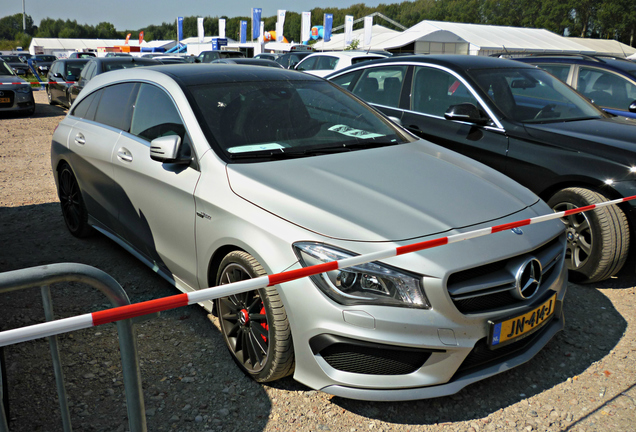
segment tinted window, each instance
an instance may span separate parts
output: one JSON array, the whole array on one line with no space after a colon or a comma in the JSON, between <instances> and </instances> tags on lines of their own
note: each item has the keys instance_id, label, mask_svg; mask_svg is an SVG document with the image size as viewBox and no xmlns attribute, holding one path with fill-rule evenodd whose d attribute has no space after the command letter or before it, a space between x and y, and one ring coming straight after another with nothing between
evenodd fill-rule
<instances>
[{"instance_id":1,"label":"tinted window","mask_svg":"<svg viewBox=\"0 0 636 432\"><path fill-rule=\"evenodd\" d=\"M577 90L594 101L598 105L609 108L613 108L623 110L627 110L630 104L636 97L636 86L625 78L608 71L590 67L580 67L577 86Z\"/></svg>"},{"instance_id":2,"label":"tinted window","mask_svg":"<svg viewBox=\"0 0 636 432\"><path fill-rule=\"evenodd\" d=\"M85 119L90 120L94 120L95 114L99 101L101 97L102 92L101 90L93 93L83 99L75 106L73 110L72 115Z\"/></svg>"},{"instance_id":3,"label":"tinted window","mask_svg":"<svg viewBox=\"0 0 636 432\"><path fill-rule=\"evenodd\" d=\"M570 65L556 64L539 64L538 66L547 71L562 81L567 83L567 81L571 66Z\"/></svg>"},{"instance_id":4,"label":"tinted window","mask_svg":"<svg viewBox=\"0 0 636 432\"><path fill-rule=\"evenodd\" d=\"M366 101L383 105L394 107L398 107L402 85L407 70L407 66L390 66L386 67L369 68L365 70L353 89L352 92Z\"/></svg>"},{"instance_id":5,"label":"tinted window","mask_svg":"<svg viewBox=\"0 0 636 432\"><path fill-rule=\"evenodd\" d=\"M135 105L130 132L131 133L149 141L159 137L171 135L179 135L183 140L185 132L185 128L178 111L170 97L161 89L155 86L142 83Z\"/></svg>"},{"instance_id":6,"label":"tinted window","mask_svg":"<svg viewBox=\"0 0 636 432\"><path fill-rule=\"evenodd\" d=\"M124 83L105 88L95 115L95 121L125 131L129 131L131 119L133 105L137 94L138 84L132 83Z\"/></svg>"},{"instance_id":7,"label":"tinted window","mask_svg":"<svg viewBox=\"0 0 636 432\"><path fill-rule=\"evenodd\" d=\"M317 68L315 66L317 62L319 57L315 56L316 57L309 57L298 64L297 69L300 70L313 70Z\"/></svg>"},{"instance_id":8,"label":"tinted window","mask_svg":"<svg viewBox=\"0 0 636 432\"><path fill-rule=\"evenodd\" d=\"M477 107L480 106L478 101L470 92L466 86L453 75L445 71L438 69L426 67L417 67L415 73L413 81L411 104L411 109L418 112L443 117L445 113L451 106L463 103L471 103Z\"/></svg>"},{"instance_id":9,"label":"tinted window","mask_svg":"<svg viewBox=\"0 0 636 432\"><path fill-rule=\"evenodd\" d=\"M351 85L353 83L357 80L357 78L363 71L356 71L350 73L344 74L330 80L348 90L352 90Z\"/></svg>"}]
</instances>

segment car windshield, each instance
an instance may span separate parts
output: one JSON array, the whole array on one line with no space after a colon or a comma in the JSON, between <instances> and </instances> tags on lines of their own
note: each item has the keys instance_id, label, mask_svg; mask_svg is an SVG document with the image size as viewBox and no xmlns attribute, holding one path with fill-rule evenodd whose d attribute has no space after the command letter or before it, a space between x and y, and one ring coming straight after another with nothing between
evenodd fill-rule
<instances>
[{"instance_id":1,"label":"car windshield","mask_svg":"<svg viewBox=\"0 0 636 432\"><path fill-rule=\"evenodd\" d=\"M155 61L150 59L146 60L142 59L136 59L133 61L125 60L113 62L104 62L103 67L104 72L122 69L138 67L143 66L154 65L159 64Z\"/></svg>"},{"instance_id":2,"label":"car windshield","mask_svg":"<svg viewBox=\"0 0 636 432\"><path fill-rule=\"evenodd\" d=\"M37 56L32 58L33 60L47 62L52 62L56 60L57 59L55 56L49 55L40 55L42 56Z\"/></svg>"},{"instance_id":3,"label":"car windshield","mask_svg":"<svg viewBox=\"0 0 636 432\"><path fill-rule=\"evenodd\" d=\"M489 69L473 70L469 72L476 82L506 117L520 122L529 123L552 121L570 121L591 118L599 118L606 115L571 88L544 71L539 69L515 69L501 68L499 69Z\"/></svg>"},{"instance_id":4,"label":"car windshield","mask_svg":"<svg viewBox=\"0 0 636 432\"><path fill-rule=\"evenodd\" d=\"M263 81L231 83L221 85L217 83L193 86L190 90L196 103L195 110L203 123L208 127L213 139L229 159L246 161L250 159L300 157L403 143L410 139L373 111L330 83L321 81Z\"/></svg>"},{"instance_id":5,"label":"car windshield","mask_svg":"<svg viewBox=\"0 0 636 432\"><path fill-rule=\"evenodd\" d=\"M17 56L2 56L3 59L7 62L12 62L17 63L21 62L20 58Z\"/></svg>"},{"instance_id":6,"label":"car windshield","mask_svg":"<svg viewBox=\"0 0 636 432\"><path fill-rule=\"evenodd\" d=\"M8 75L12 76L14 75L13 71L9 65L3 61L0 61L0 75Z\"/></svg>"}]
</instances>

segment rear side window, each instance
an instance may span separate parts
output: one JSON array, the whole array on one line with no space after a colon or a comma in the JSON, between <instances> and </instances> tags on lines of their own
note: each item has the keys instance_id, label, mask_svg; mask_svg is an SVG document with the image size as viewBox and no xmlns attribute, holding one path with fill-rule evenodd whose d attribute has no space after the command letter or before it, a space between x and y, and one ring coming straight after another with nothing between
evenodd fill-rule
<instances>
[{"instance_id":1,"label":"rear side window","mask_svg":"<svg viewBox=\"0 0 636 432\"><path fill-rule=\"evenodd\" d=\"M97 107L102 94L102 90L94 92L80 101L74 108L72 114L77 117L88 120L94 120Z\"/></svg>"},{"instance_id":2,"label":"rear side window","mask_svg":"<svg viewBox=\"0 0 636 432\"><path fill-rule=\"evenodd\" d=\"M115 85L105 88L95 115L95 121L124 131L129 131L130 127L133 106L135 101L139 85L135 83L124 83Z\"/></svg>"}]
</instances>

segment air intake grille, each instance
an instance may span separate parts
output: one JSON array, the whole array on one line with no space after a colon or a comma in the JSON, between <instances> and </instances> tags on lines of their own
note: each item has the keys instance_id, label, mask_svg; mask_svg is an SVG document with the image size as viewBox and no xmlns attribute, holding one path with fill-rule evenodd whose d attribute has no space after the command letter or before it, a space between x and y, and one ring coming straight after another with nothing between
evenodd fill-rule
<instances>
[{"instance_id":1,"label":"air intake grille","mask_svg":"<svg viewBox=\"0 0 636 432\"><path fill-rule=\"evenodd\" d=\"M428 352L395 350L372 347L360 346L349 344L338 343L328 346L319 353L332 368L346 372L373 375L402 375L411 373L419 369L428 359L432 353Z\"/></svg>"}]
</instances>

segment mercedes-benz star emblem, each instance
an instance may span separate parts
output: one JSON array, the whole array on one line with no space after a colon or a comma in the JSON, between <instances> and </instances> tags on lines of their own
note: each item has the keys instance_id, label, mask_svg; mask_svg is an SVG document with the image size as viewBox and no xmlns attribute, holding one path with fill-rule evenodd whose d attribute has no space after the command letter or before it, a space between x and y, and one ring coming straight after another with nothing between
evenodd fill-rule
<instances>
[{"instance_id":1,"label":"mercedes-benz star emblem","mask_svg":"<svg viewBox=\"0 0 636 432\"><path fill-rule=\"evenodd\" d=\"M535 258L530 258L524 261L517 271L515 278L516 282L516 288L513 292L514 296L521 300L527 300L533 297L538 292L542 277L542 267L540 261Z\"/></svg>"}]
</instances>

